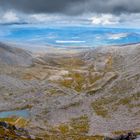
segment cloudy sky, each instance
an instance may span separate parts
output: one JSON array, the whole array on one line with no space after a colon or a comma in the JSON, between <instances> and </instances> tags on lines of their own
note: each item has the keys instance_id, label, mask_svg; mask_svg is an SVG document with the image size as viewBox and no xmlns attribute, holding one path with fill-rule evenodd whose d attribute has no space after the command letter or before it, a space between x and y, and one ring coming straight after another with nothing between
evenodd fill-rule
<instances>
[{"instance_id":1,"label":"cloudy sky","mask_svg":"<svg viewBox=\"0 0 140 140\"><path fill-rule=\"evenodd\" d=\"M71 24L78 25L83 25L104 26L110 26L139 27L140 23L140 0L0 0L0 17L1 15L0 22L1 24L10 23L31 23L38 24L36 23L49 24L64 24L73 25Z\"/></svg>"}]
</instances>

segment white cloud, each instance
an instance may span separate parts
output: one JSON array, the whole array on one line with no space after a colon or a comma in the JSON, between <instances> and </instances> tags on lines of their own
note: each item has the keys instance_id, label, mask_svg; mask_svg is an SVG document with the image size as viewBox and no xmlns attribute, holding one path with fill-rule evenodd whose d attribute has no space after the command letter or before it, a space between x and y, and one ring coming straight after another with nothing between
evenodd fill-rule
<instances>
[{"instance_id":1,"label":"white cloud","mask_svg":"<svg viewBox=\"0 0 140 140\"><path fill-rule=\"evenodd\" d=\"M5 23L12 23L16 22L21 23L42 24L41 27L43 24L52 25L91 25L98 26L121 27L125 27L140 28L139 26L140 24L140 13L134 14L123 14L119 15L105 14L99 14L91 13L85 14L78 16L69 16L57 14L26 14L11 10L4 13L5 12L2 12L0 14L0 23L4 24Z\"/></svg>"},{"instance_id":2,"label":"white cloud","mask_svg":"<svg viewBox=\"0 0 140 140\"><path fill-rule=\"evenodd\" d=\"M31 19L37 22L46 22L49 18L48 19L47 15L43 14L34 14L30 16Z\"/></svg>"},{"instance_id":3,"label":"white cloud","mask_svg":"<svg viewBox=\"0 0 140 140\"><path fill-rule=\"evenodd\" d=\"M139 28L140 28L140 13L135 13L137 14L124 14L120 15L120 25L124 26L125 27Z\"/></svg>"},{"instance_id":4,"label":"white cloud","mask_svg":"<svg viewBox=\"0 0 140 140\"><path fill-rule=\"evenodd\" d=\"M61 19L63 17L55 15L43 14L31 14L33 15L29 15L28 18L29 21L35 23L46 23L52 21L56 22L56 21Z\"/></svg>"},{"instance_id":5,"label":"white cloud","mask_svg":"<svg viewBox=\"0 0 140 140\"><path fill-rule=\"evenodd\" d=\"M119 23L119 17L114 16L110 14L103 14L94 16L93 17L89 19L92 21L92 24L99 25L114 25Z\"/></svg>"},{"instance_id":6,"label":"white cloud","mask_svg":"<svg viewBox=\"0 0 140 140\"><path fill-rule=\"evenodd\" d=\"M127 37L129 34L127 33L117 33L119 34L114 34L108 35L108 39L113 40L119 40L119 39Z\"/></svg>"},{"instance_id":7,"label":"white cloud","mask_svg":"<svg viewBox=\"0 0 140 140\"><path fill-rule=\"evenodd\" d=\"M2 22L10 23L13 22L18 22L19 20L18 16L16 15L17 14L12 11L9 11L5 13L2 18Z\"/></svg>"}]
</instances>

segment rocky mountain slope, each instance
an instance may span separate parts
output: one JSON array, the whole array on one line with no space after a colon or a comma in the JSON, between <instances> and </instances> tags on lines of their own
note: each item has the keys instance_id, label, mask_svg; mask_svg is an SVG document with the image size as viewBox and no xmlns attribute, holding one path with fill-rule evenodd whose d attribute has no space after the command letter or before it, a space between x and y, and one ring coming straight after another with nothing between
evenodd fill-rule
<instances>
[{"instance_id":1,"label":"rocky mountain slope","mask_svg":"<svg viewBox=\"0 0 140 140\"><path fill-rule=\"evenodd\" d=\"M2 61L0 69L0 111L5 112L10 110L19 111L26 110L28 114L26 129L32 134L41 137L56 139L70 139L75 140L84 139L82 140L91 139L103 139L103 136L107 135L111 136L131 131L138 132L140 131L140 56L140 45L138 44L126 46L120 46L104 47L88 51L75 54L48 54L38 55L34 59L28 52L15 48L7 47L12 49L12 51L5 52L5 45L0 44L0 49L0 58ZM4 60L5 64L2 64ZM16 63L17 67L14 67Z\"/></svg>"},{"instance_id":2,"label":"rocky mountain slope","mask_svg":"<svg viewBox=\"0 0 140 140\"><path fill-rule=\"evenodd\" d=\"M27 66L31 65L32 63L32 58L30 53L21 49L8 46L8 45L1 43L0 44L0 63L11 65Z\"/></svg>"}]
</instances>

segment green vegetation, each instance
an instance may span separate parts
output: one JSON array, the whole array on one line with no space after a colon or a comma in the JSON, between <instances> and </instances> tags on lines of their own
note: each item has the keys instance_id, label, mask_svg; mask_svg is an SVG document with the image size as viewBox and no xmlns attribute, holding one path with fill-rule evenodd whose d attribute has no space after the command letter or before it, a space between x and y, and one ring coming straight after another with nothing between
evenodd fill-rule
<instances>
[{"instance_id":1,"label":"green vegetation","mask_svg":"<svg viewBox=\"0 0 140 140\"><path fill-rule=\"evenodd\" d=\"M85 81L85 79L84 75L79 73L73 72L71 72L68 76L68 78L71 78L71 80L67 79L67 78L61 81L60 82L61 85L67 87L68 88L72 88L77 91L79 92L82 91L83 85Z\"/></svg>"},{"instance_id":2,"label":"green vegetation","mask_svg":"<svg viewBox=\"0 0 140 140\"><path fill-rule=\"evenodd\" d=\"M109 105L117 100L117 98L115 95L114 97L112 96L110 97L102 98L95 101L91 104L92 107L96 114L104 118L106 118L110 117L109 112L109 110L108 105Z\"/></svg>"},{"instance_id":3,"label":"green vegetation","mask_svg":"<svg viewBox=\"0 0 140 140\"><path fill-rule=\"evenodd\" d=\"M104 118L108 117L108 111L104 106L100 105L99 106L95 103L92 103L92 107L96 113L98 115Z\"/></svg>"},{"instance_id":4,"label":"green vegetation","mask_svg":"<svg viewBox=\"0 0 140 140\"><path fill-rule=\"evenodd\" d=\"M71 120L70 124L73 129L73 133L79 134L77 133L84 134L88 133L89 129L89 124L88 117L85 115L78 118L75 118Z\"/></svg>"},{"instance_id":5,"label":"green vegetation","mask_svg":"<svg viewBox=\"0 0 140 140\"><path fill-rule=\"evenodd\" d=\"M119 99L115 105L114 103L115 106L124 105L128 107L130 109L135 107L139 107L140 105L138 102L138 104L134 104L133 101L137 102L138 101L139 101L140 97L140 93L139 92L135 94L133 94L133 95L122 98L120 100Z\"/></svg>"},{"instance_id":6,"label":"green vegetation","mask_svg":"<svg viewBox=\"0 0 140 140\"><path fill-rule=\"evenodd\" d=\"M132 131L133 130L119 130L117 131L118 130L112 132L113 135L119 135L126 134ZM136 135L140 135L140 130L139 129L135 129L137 130L134 130L134 132Z\"/></svg>"},{"instance_id":7,"label":"green vegetation","mask_svg":"<svg viewBox=\"0 0 140 140\"><path fill-rule=\"evenodd\" d=\"M98 74L93 76L91 72L87 71L86 73L82 72L84 73L80 72L76 72L71 70L70 72L69 70L69 74L64 77L63 80L59 80L58 83L63 86L69 88L76 90L78 92L87 91L93 87L90 86L94 84L94 83L104 77L100 74L98 76Z\"/></svg>"},{"instance_id":8,"label":"green vegetation","mask_svg":"<svg viewBox=\"0 0 140 140\"><path fill-rule=\"evenodd\" d=\"M130 96L124 97L119 99L119 95L117 96L116 94L112 96L98 99L99 100L94 101L91 105L96 114L103 117L104 118L110 117L109 113L109 109L111 111L116 111L120 105L123 105L128 107L129 111L135 107L140 107L140 104L136 102L139 101L140 97L140 94L138 93L136 94L134 94ZM133 102L134 100L134 104Z\"/></svg>"},{"instance_id":9,"label":"green vegetation","mask_svg":"<svg viewBox=\"0 0 140 140\"><path fill-rule=\"evenodd\" d=\"M81 67L85 65L85 63L82 59L74 57L70 57L66 58L62 58L58 60L58 64L62 67L64 68L73 69Z\"/></svg>"},{"instance_id":10,"label":"green vegetation","mask_svg":"<svg viewBox=\"0 0 140 140\"><path fill-rule=\"evenodd\" d=\"M80 117L71 119L70 122L61 124L58 126L51 128L51 130L49 132L52 134L48 134L44 136L46 140L50 139L51 140L63 140L61 139L66 140L103 140L104 137L99 135L93 136L89 136L87 135L89 130L89 124L88 117L85 115L81 116Z\"/></svg>"},{"instance_id":11,"label":"green vegetation","mask_svg":"<svg viewBox=\"0 0 140 140\"><path fill-rule=\"evenodd\" d=\"M10 124L15 125L19 127L25 127L28 123L28 121L21 117L12 117L8 118L0 118L1 123L2 122L6 122Z\"/></svg>"},{"instance_id":12,"label":"green vegetation","mask_svg":"<svg viewBox=\"0 0 140 140\"><path fill-rule=\"evenodd\" d=\"M63 135L59 134L57 135L47 135L43 136L46 138L43 140L104 140L104 137L102 136L92 136L78 135Z\"/></svg>"},{"instance_id":13,"label":"green vegetation","mask_svg":"<svg viewBox=\"0 0 140 140\"><path fill-rule=\"evenodd\" d=\"M55 132L65 135L63 134L72 135L86 135L88 133L89 129L89 124L88 117L86 115L76 118L71 119L70 122L63 124L61 124L55 128L51 128L53 129L50 131Z\"/></svg>"}]
</instances>

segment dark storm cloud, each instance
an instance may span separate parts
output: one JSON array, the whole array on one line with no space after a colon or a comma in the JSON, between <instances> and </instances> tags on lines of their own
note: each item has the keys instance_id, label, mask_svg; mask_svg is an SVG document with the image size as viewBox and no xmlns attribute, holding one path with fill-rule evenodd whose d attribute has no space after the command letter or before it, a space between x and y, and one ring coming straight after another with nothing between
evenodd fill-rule
<instances>
[{"instance_id":1,"label":"dark storm cloud","mask_svg":"<svg viewBox=\"0 0 140 140\"><path fill-rule=\"evenodd\" d=\"M91 12L96 13L109 13L113 14L128 13L140 13L140 0L0 0L0 9L5 10L12 9L20 11L27 13L55 13L73 15L78 14Z\"/></svg>"}]
</instances>

